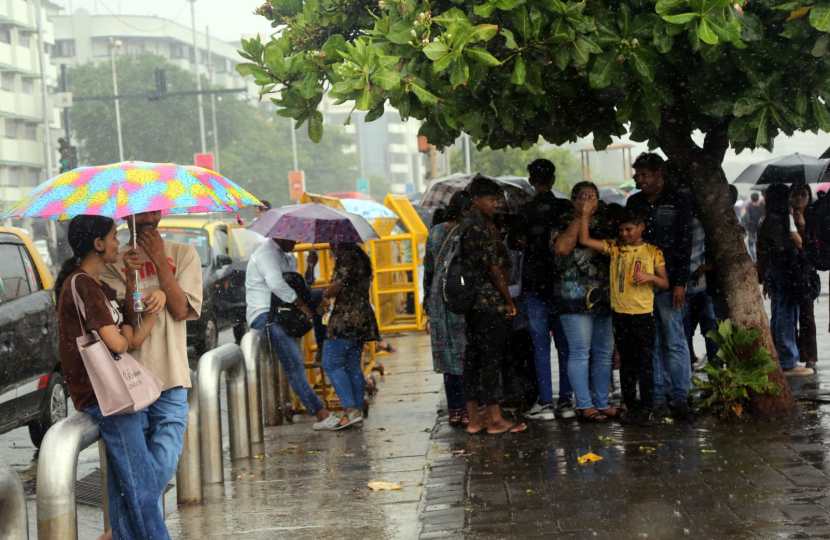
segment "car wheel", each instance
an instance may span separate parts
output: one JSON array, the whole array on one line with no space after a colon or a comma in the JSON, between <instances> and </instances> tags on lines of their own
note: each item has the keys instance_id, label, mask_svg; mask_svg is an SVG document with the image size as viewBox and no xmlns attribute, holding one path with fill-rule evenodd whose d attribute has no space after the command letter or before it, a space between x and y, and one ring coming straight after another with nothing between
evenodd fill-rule
<instances>
[{"instance_id":1,"label":"car wheel","mask_svg":"<svg viewBox=\"0 0 830 540\"><path fill-rule=\"evenodd\" d=\"M201 357L202 355L218 346L218 326L215 318L211 316L206 319L202 328L201 335L198 341L196 348L197 357Z\"/></svg>"},{"instance_id":2,"label":"car wheel","mask_svg":"<svg viewBox=\"0 0 830 540\"><path fill-rule=\"evenodd\" d=\"M64 379L60 373L54 372L50 378L49 384L44 402L38 420L29 424L28 427L31 441L36 447L40 447L43 438L50 427L68 416L67 394Z\"/></svg>"}]
</instances>

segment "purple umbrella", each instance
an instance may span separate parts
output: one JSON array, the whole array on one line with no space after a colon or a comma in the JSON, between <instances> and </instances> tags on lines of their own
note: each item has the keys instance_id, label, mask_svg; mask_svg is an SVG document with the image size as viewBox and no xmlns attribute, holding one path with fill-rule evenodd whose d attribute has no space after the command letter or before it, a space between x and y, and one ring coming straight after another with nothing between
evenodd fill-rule
<instances>
[{"instance_id":1,"label":"purple umbrella","mask_svg":"<svg viewBox=\"0 0 830 540\"><path fill-rule=\"evenodd\" d=\"M305 204L284 207L270 210L264 214L249 228L267 237L291 240L301 243L322 244L360 243L379 238L369 223L362 217L319 204Z\"/></svg>"}]
</instances>

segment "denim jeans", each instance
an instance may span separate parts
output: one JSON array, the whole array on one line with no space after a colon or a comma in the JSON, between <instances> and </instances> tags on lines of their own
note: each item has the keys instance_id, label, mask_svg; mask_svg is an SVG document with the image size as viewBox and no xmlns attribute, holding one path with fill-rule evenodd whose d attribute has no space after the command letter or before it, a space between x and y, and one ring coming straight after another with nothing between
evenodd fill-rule
<instances>
[{"instance_id":1,"label":"denim jeans","mask_svg":"<svg viewBox=\"0 0 830 540\"><path fill-rule=\"evenodd\" d=\"M83 410L97 423L106 448L108 464L107 476L110 523L114 538L121 540L170 539L159 502L167 482L164 476L166 469L163 454L159 459L151 452L146 431L148 418L147 411L124 415L103 416L98 406L94 405Z\"/></svg>"},{"instance_id":2,"label":"denim jeans","mask_svg":"<svg viewBox=\"0 0 830 540\"><path fill-rule=\"evenodd\" d=\"M599 408L604 409L608 407L608 395L611 378L613 352L614 348L611 315L583 314L561 314L559 318L568 344L568 355L567 364L569 380L575 395L577 409Z\"/></svg>"},{"instance_id":3,"label":"denim jeans","mask_svg":"<svg viewBox=\"0 0 830 540\"><path fill-rule=\"evenodd\" d=\"M448 410L452 411L464 408L466 403L465 398L463 376L444 373L443 375L444 385L447 402Z\"/></svg>"},{"instance_id":4,"label":"denim jeans","mask_svg":"<svg viewBox=\"0 0 830 540\"><path fill-rule=\"evenodd\" d=\"M323 354L323 367L337 394L344 409L355 409L362 410L364 405L365 380L361 362L364 342L359 340L341 339L329 339L324 343Z\"/></svg>"},{"instance_id":5,"label":"denim jeans","mask_svg":"<svg viewBox=\"0 0 830 540\"><path fill-rule=\"evenodd\" d=\"M774 342L782 369L791 369L795 367L799 359L799 351L797 343L797 322L799 318L799 304L787 295L778 293L773 290L770 294L771 300L771 329Z\"/></svg>"},{"instance_id":6,"label":"denim jeans","mask_svg":"<svg viewBox=\"0 0 830 540\"><path fill-rule=\"evenodd\" d=\"M671 291L656 293L654 301L654 312L657 328L654 351L654 398L655 406L664 405L668 395L674 401L687 401L691 383L691 369L684 325L684 309L674 309L673 304L673 296Z\"/></svg>"},{"instance_id":7,"label":"denim jeans","mask_svg":"<svg viewBox=\"0 0 830 540\"><path fill-rule=\"evenodd\" d=\"M696 329L699 324L701 334L704 335L707 358L709 362L718 362L716 357L718 349L716 344L706 336L710 330L717 330L718 323L715 314L714 305L710 296L706 291L702 291L691 294L687 294L686 299L684 318L684 323L687 339L687 346L689 349L691 360L694 353L692 340Z\"/></svg>"},{"instance_id":8,"label":"denim jeans","mask_svg":"<svg viewBox=\"0 0 830 540\"><path fill-rule=\"evenodd\" d=\"M251 324L251 328L267 332L270 342L282 365L290 386L310 415L314 415L325 406L308 383L301 351L296 339L288 335L278 324L268 324L268 314L264 313L257 317Z\"/></svg>"},{"instance_id":9,"label":"denim jeans","mask_svg":"<svg viewBox=\"0 0 830 540\"><path fill-rule=\"evenodd\" d=\"M537 381L539 389L538 401L542 404L549 404L553 402L551 372L551 333L553 335L558 355L559 389L559 401L570 401L572 392L568 377L568 369L567 365L568 351L567 343L559 319L554 313L550 302L531 292L527 292L524 296L525 310L529 320L531 337L533 342Z\"/></svg>"}]
</instances>

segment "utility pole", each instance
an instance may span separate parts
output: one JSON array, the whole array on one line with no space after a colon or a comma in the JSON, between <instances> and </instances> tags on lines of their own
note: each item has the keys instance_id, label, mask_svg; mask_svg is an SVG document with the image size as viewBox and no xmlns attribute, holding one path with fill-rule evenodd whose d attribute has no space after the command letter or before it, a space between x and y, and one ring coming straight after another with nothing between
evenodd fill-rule
<instances>
[{"instance_id":1,"label":"utility pole","mask_svg":"<svg viewBox=\"0 0 830 540\"><path fill-rule=\"evenodd\" d=\"M115 53L116 49L121 47L121 42L111 37L109 43L113 86L116 122L117 140L119 161L124 162L124 149L120 109L120 101L118 98L119 93Z\"/></svg>"},{"instance_id":2,"label":"utility pole","mask_svg":"<svg viewBox=\"0 0 830 540\"><path fill-rule=\"evenodd\" d=\"M196 24L195 5L196 0L187 0L190 2L191 10L192 39L193 43L193 67L197 83L197 101L199 124L200 132L201 152L206 153L207 149L203 103L202 90L202 84L199 70L198 47Z\"/></svg>"},{"instance_id":3,"label":"utility pole","mask_svg":"<svg viewBox=\"0 0 830 540\"><path fill-rule=\"evenodd\" d=\"M220 160L217 115L216 104L216 95L211 93L210 98L211 106L212 126L214 157L214 162L215 170L220 171ZM214 67L212 53L210 31L209 27L206 27L208 64L209 82L210 87L214 88Z\"/></svg>"},{"instance_id":4,"label":"utility pole","mask_svg":"<svg viewBox=\"0 0 830 540\"><path fill-rule=\"evenodd\" d=\"M296 134L296 120L292 118L290 119L291 139L292 148L293 164L293 170L297 171L299 168L298 150Z\"/></svg>"},{"instance_id":5,"label":"utility pole","mask_svg":"<svg viewBox=\"0 0 830 540\"><path fill-rule=\"evenodd\" d=\"M465 170L466 174L470 175L472 171L471 166L471 156L470 141L470 137L466 132L463 136L464 148Z\"/></svg>"}]
</instances>

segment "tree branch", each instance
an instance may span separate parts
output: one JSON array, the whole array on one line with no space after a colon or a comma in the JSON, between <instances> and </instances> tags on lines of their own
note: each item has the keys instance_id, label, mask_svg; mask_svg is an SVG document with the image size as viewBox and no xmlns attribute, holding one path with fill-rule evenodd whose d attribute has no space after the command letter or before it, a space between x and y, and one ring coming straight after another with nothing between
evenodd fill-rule
<instances>
[{"instance_id":1,"label":"tree branch","mask_svg":"<svg viewBox=\"0 0 830 540\"><path fill-rule=\"evenodd\" d=\"M728 120L724 119L706 133L703 149L706 158L714 161L719 165L722 163L726 152L729 146L728 131Z\"/></svg>"}]
</instances>

